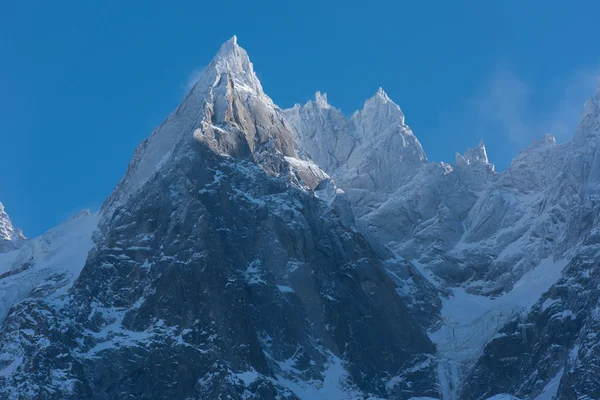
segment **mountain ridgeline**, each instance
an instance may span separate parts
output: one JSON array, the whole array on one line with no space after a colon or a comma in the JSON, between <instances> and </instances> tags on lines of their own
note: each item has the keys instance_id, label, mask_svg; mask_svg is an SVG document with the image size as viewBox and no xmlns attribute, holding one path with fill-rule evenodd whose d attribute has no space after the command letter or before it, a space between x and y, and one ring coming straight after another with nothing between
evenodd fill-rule
<instances>
[{"instance_id":1,"label":"mountain ridgeline","mask_svg":"<svg viewBox=\"0 0 600 400\"><path fill-rule=\"evenodd\" d=\"M234 37L224 44L180 105L136 150L125 175L97 213L84 212L36 239L27 239L13 226L0 204L0 399L340 399L600 399L600 353L596 336L600 331L599 261L600 257L600 90L587 102L572 140L560 145L548 134L517 155L507 170L499 174L489 161L483 142L457 156L454 164L430 162L399 108L381 88L349 119L319 92L313 101L283 111L265 94L247 54Z\"/></svg>"}]
</instances>

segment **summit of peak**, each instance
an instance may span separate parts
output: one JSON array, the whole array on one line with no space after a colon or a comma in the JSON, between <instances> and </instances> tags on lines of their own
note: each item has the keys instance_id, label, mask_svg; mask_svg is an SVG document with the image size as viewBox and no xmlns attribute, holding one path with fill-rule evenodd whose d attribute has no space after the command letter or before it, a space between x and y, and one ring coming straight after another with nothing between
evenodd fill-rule
<instances>
[{"instance_id":1,"label":"summit of peak","mask_svg":"<svg viewBox=\"0 0 600 400\"><path fill-rule=\"evenodd\" d=\"M574 134L574 141L577 143L584 143L587 138L592 137L597 137L600 133L600 80L596 87L594 95L586 102L580 115L580 118Z\"/></svg>"},{"instance_id":2,"label":"summit of peak","mask_svg":"<svg viewBox=\"0 0 600 400\"><path fill-rule=\"evenodd\" d=\"M11 221L8 215L5 211L4 207L2 203L0 203L0 253L12 250L17 249L22 246L25 239L20 229L14 229Z\"/></svg>"},{"instance_id":3,"label":"summit of peak","mask_svg":"<svg viewBox=\"0 0 600 400\"><path fill-rule=\"evenodd\" d=\"M318 90L315 94L315 101L316 105L322 108L329 108L330 106L328 102L327 95L326 93L320 94L322 93Z\"/></svg>"},{"instance_id":4,"label":"summit of peak","mask_svg":"<svg viewBox=\"0 0 600 400\"><path fill-rule=\"evenodd\" d=\"M489 160L487 154L486 148L482 139L477 146L467 149L463 155L456 153L456 165L469 165L477 162L478 163L489 165Z\"/></svg>"},{"instance_id":5,"label":"summit of peak","mask_svg":"<svg viewBox=\"0 0 600 400\"><path fill-rule=\"evenodd\" d=\"M377 91L371 98L366 101L369 102L377 102L383 104L391 103L395 105L395 104L387 94L381 86Z\"/></svg>"},{"instance_id":6,"label":"summit of peak","mask_svg":"<svg viewBox=\"0 0 600 400\"><path fill-rule=\"evenodd\" d=\"M546 133L542 136L542 140L538 140L537 138L533 140L533 146L545 145L546 146L555 146L556 144L556 137L548 133Z\"/></svg>"},{"instance_id":7,"label":"summit of peak","mask_svg":"<svg viewBox=\"0 0 600 400\"><path fill-rule=\"evenodd\" d=\"M241 49L237 41L237 36L235 35L229 39L222 44L217 54L220 55L226 55L237 51Z\"/></svg>"},{"instance_id":8,"label":"summit of peak","mask_svg":"<svg viewBox=\"0 0 600 400\"><path fill-rule=\"evenodd\" d=\"M219 77L227 76L236 83L238 87L244 88L258 94L264 94L262 87L254 71L253 65L250 60L248 54L243 48L239 46L237 36L233 35L230 39L223 43L209 65L205 68L200 78L196 84L196 91L203 91L216 85L221 81Z\"/></svg>"},{"instance_id":9,"label":"summit of peak","mask_svg":"<svg viewBox=\"0 0 600 400\"><path fill-rule=\"evenodd\" d=\"M226 66L233 72L254 72L247 53L243 48L239 46L236 35L234 36L222 44L213 61L216 65Z\"/></svg>"},{"instance_id":10,"label":"summit of peak","mask_svg":"<svg viewBox=\"0 0 600 400\"><path fill-rule=\"evenodd\" d=\"M404 115L399 106L391 100L384 90L380 87L374 95L365 101L363 109L355 114L364 117L368 115L374 118L382 118L389 121L390 118L404 125Z\"/></svg>"},{"instance_id":11,"label":"summit of peak","mask_svg":"<svg viewBox=\"0 0 600 400\"><path fill-rule=\"evenodd\" d=\"M387 94L382 87L379 87L375 95L385 99L389 99L388 95Z\"/></svg>"}]
</instances>

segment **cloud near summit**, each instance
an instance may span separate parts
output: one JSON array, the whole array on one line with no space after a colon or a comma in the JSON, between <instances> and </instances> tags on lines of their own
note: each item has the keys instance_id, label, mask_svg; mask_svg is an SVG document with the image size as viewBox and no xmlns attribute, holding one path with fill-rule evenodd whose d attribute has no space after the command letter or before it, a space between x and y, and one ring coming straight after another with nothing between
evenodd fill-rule
<instances>
[{"instance_id":1,"label":"cloud near summit","mask_svg":"<svg viewBox=\"0 0 600 400\"><path fill-rule=\"evenodd\" d=\"M503 66L497 66L490 76L467 101L461 113L465 121L470 120L477 131L488 134L492 132L506 136L513 146L519 149L529 145L533 138L540 137L546 132L555 135L559 141L569 140L572 136L584 104L592 96L600 74L600 67L578 69L564 79L556 79L547 90L535 87L519 77L514 71ZM540 96L550 96L550 100L544 109L536 105Z\"/></svg>"}]
</instances>

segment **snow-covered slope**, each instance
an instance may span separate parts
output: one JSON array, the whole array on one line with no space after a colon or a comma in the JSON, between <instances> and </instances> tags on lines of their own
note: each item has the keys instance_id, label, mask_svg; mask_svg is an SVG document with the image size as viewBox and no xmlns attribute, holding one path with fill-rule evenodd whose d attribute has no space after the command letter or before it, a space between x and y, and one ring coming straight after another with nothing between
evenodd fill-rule
<instances>
[{"instance_id":1,"label":"snow-covered slope","mask_svg":"<svg viewBox=\"0 0 600 400\"><path fill-rule=\"evenodd\" d=\"M88 253L93 245L92 234L96 228L99 219L98 214L91 214L86 211L76 215L68 221L36 238L29 240L18 250L14 250L0 255L0 320L4 320L10 308L24 299L32 297L45 297L51 295L59 295L65 293L78 276L87 258Z\"/></svg>"}]
</instances>

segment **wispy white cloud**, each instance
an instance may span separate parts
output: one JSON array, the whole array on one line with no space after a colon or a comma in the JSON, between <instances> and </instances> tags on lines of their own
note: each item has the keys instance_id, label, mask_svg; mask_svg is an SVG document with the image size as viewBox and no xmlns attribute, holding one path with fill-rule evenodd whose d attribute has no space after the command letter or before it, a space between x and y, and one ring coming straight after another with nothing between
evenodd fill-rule
<instances>
[{"instance_id":1,"label":"wispy white cloud","mask_svg":"<svg viewBox=\"0 0 600 400\"><path fill-rule=\"evenodd\" d=\"M530 144L532 139L546 133L551 133L561 140L568 140L572 135L585 101L592 96L600 75L600 68L587 68L578 70L564 79L557 79L541 89L534 87L519 77L509 69L499 66L468 101L465 112L470 120L475 124L475 128L481 132L497 132L503 134L518 149ZM541 101L542 95L547 97ZM545 105L540 107L540 102Z\"/></svg>"},{"instance_id":2,"label":"wispy white cloud","mask_svg":"<svg viewBox=\"0 0 600 400\"><path fill-rule=\"evenodd\" d=\"M189 75L184 84L181 85L183 91L187 94L199 80L205 68L206 67L200 67L195 69L194 69L190 75Z\"/></svg>"}]
</instances>

